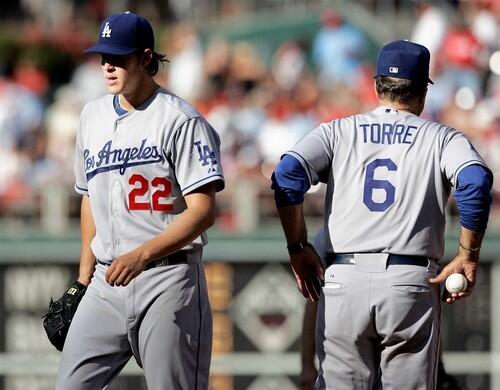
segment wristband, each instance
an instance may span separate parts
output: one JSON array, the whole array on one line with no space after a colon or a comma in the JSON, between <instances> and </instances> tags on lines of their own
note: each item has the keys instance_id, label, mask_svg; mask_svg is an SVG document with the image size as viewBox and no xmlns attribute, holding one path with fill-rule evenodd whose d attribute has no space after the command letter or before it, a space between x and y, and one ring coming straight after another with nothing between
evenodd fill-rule
<instances>
[{"instance_id":1,"label":"wristband","mask_svg":"<svg viewBox=\"0 0 500 390\"><path fill-rule=\"evenodd\" d=\"M459 246L463 249L470 252L478 252L480 249L480 247L474 248L468 248L462 245L462 244L459 240Z\"/></svg>"},{"instance_id":2,"label":"wristband","mask_svg":"<svg viewBox=\"0 0 500 390\"><path fill-rule=\"evenodd\" d=\"M299 243L291 244L287 245L287 248L289 255L295 255L300 253L304 251L307 246L310 246L309 242L306 240Z\"/></svg>"}]
</instances>

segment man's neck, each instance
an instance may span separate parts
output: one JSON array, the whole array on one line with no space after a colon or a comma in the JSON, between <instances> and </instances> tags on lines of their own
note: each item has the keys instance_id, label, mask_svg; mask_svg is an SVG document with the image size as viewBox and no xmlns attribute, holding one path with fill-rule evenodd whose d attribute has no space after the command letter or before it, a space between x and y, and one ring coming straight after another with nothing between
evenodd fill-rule
<instances>
[{"instance_id":1,"label":"man's neck","mask_svg":"<svg viewBox=\"0 0 500 390\"><path fill-rule=\"evenodd\" d=\"M120 106L127 111L132 111L143 104L147 100L150 98L159 86L152 77L147 77L143 82L138 84L141 88L138 88L134 91L130 93L126 94L119 94L119 100Z\"/></svg>"},{"instance_id":2,"label":"man's neck","mask_svg":"<svg viewBox=\"0 0 500 390\"><path fill-rule=\"evenodd\" d=\"M393 101L385 100L379 100L379 104L382 106L391 108L398 111L403 111L413 113L413 114L418 116L420 115L422 110L421 111L420 105L419 105L415 103L411 104L401 103Z\"/></svg>"}]
</instances>

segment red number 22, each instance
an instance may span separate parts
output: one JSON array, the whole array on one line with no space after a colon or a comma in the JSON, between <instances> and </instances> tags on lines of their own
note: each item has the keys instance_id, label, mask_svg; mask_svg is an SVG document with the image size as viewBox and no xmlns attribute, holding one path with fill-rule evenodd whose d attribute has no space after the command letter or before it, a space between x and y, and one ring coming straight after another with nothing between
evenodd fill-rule
<instances>
[{"instance_id":1,"label":"red number 22","mask_svg":"<svg viewBox=\"0 0 500 390\"><path fill-rule=\"evenodd\" d=\"M129 205L129 210L150 210L167 212L173 210L173 203L162 203L161 200L169 197L172 191L172 183L167 179L163 177L155 177L151 182L151 187L158 188L152 195L152 202L140 202L135 198L143 196L149 191L149 182L146 178L139 174L133 174L129 179L128 183L134 187L128 195ZM135 184L139 184L138 188Z\"/></svg>"}]
</instances>

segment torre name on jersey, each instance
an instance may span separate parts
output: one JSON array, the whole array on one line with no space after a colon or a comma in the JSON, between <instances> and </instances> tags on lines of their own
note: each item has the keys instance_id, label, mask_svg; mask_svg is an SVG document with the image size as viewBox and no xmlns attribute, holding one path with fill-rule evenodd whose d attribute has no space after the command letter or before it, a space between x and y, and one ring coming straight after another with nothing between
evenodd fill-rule
<instances>
[{"instance_id":1,"label":"torre name on jersey","mask_svg":"<svg viewBox=\"0 0 500 390\"><path fill-rule=\"evenodd\" d=\"M88 181L97 174L118 169L122 176L128 167L153 163L162 162L163 158L156 146L146 146L147 139L142 139L140 147L122 148L112 149L112 141L108 141L96 155L90 155L90 150L84 149L85 168Z\"/></svg>"},{"instance_id":2,"label":"torre name on jersey","mask_svg":"<svg viewBox=\"0 0 500 390\"><path fill-rule=\"evenodd\" d=\"M381 144L411 144L413 141L414 130L418 128L415 126L410 126L402 124L382 123L374 123L370 124L361 124L357 125L362 129L364 143Z\"/></svg>"}]
</instances>

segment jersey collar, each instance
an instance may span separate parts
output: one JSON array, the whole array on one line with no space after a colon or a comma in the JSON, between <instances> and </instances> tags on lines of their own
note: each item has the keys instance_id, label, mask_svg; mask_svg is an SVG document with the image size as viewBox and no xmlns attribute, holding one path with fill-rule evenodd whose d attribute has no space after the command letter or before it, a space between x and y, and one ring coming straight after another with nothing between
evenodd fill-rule
<instances>
[{"instance_id":1,"label":"jersey collar","mask_svg":"<svg viewBox=\"0 0 500 390\"><path fill-rule=\"evenodd\" d=\"M132 111L143 110L152 102L158 93L162 91L162 87L157 87L150 97L134 110ZM116 113L120 116L121 116L126 114L130 112L122 108L119 102L119 95L114 95L113 98L113 106Z\"/></svg>"},{"instance_id":2,"label":"jersey collar","mask_svg":"<svg viewBox=\"0 0 500 390\"><path fill-rule=\"evenodd\" d=\"M410 112L406 111L398 110L394 108L387 106L379 106L373 110L373 113L377 115L390 114L395 114L406 115L411 114Z\"/></svg>"},{"instance_id":3,"label":"jersey collar","mask_svg":"<svg viewBox=\"0 0 500 390\"><path fill-rule=\"evenodd\" d=\"M124 115L129 112L120 106L119 99L119 95L114 95L113 98L113 105L115 112L120 116Z\"/></svg>"}]
</instances>

